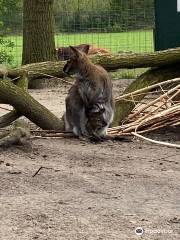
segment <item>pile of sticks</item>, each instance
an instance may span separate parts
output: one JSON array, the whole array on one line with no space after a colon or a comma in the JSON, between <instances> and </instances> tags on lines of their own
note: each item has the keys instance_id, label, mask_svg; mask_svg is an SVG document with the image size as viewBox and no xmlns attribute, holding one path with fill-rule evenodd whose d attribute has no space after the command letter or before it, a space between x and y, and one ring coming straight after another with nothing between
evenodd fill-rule
<instances>
[{"instance_id":1,"label":"pile of sticks","mask_svg":"<svg viewBox=\"0 0 180 240\"><path fill-rule=\"evenodd\" d=\"M120 96L115 100L120 100L121 99L127 101L132 101L135 107L133 111L124 122L124 123L119 126L108 129L108 135L113 137L130 136L135 136L154 143L168 146L173 147L180 148L180 145L176 144L172 144L167 142L156 141L143 136L141 134L154 131L169 126L176 126L180 125L180 78L169 80L161 83L155 84L145 88ZM35 138L40 138L35 134L39 134L41 131L41 138L56 138L73 137L72 133L68 133L60 131L52 131L36 130L38 131L31 131L36 135ZM147 97L143 102L137 103L133 100L135 96L139 95L144 93Z\"/></svg>"},{"instance_id":2,"label":"pile of sticks","mask_svg":"<svg viewBox=\"0 0 180 240\"><path fill-rule=\"evenodd\" d=\"M132 135L148 140L152 142L157 142L155 141L144 137L140 134L149 132L169 126L173 126L174 127L180 125L180 77L175 79L170 80L157 84L155 84L146 88L138 90L129 94L122 95L116 99L119 100L121 99L133 102L134 97L140 94L149 93L151 94L151 97L155 92L156 97L152 99L148 98L144 99L147 101L136 104L134 101L135 106L133 111L124 122L121 126L115 127L108 130L109 135L117 136ZM180 147L179 145L171 144L167 143L163 143L163 145L175 145L175 147ZM157 91L152 92L155 88ZM160 95L157 96L157 93L160 93Z\"/></svg>"}]
</instances>

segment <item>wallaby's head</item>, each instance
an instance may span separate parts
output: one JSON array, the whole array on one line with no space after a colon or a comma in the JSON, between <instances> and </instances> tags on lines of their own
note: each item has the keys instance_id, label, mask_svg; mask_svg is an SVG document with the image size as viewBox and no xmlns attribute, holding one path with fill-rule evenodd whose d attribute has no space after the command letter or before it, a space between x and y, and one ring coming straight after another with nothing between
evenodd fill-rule
<instances>
[{"instance_id":1,"label":"wallaby's head","mask_svg":"<svg viewBox=\"0 0 180 240\"><path fill-rule=\"evenodd\" d=\"M70 46L70 49L72 53L69 60L68 60L63 69L63 73L64 72L67 74L74 74L79 72L79 69L82 64L83 63L89 58L86 56L88 53L90 45L84 45L84 46L81 50L81 51L76 48L72 46Z\"/></svg>"},{"instance_id":2,"label":"wallaby's head","mask_svg":"<svg viewBox=\"0 0 180 240\"><path fill-rule=\"evenodd\" d=\"M87 126L88 130L92 130L97 131L101 129L106 126L107 126L107 122L105 120L104 115L105 109L101 104L99 105L100 104L96 104L91 108L86 110L86 115L88 119Z\"/></svg>"},{"instance_id":3,"label":"wallaby's head","mask_svg":"<svg viewBox=\"0 0 180 240\"><path fill-rule=\"evenodd\" d=\"M71 55L71 51L69 47L58 47L60 48L56 48L55 52L56 50L56 55L58 60L64 61L69 59Z\"/></svg>"},{"instance_id":4,"label":"wallaby's head","mask_svg":"<svg viewBox=\"0 0 180 240\"><path fill-rule=\"evenodd\" d=\"M65 61L69 60L69 58L70 60L73 54L73 52L69 46L67 47L59 47L55 49L55 52L58 60ZM79 44L81 45L72 46L75 48L81 51L84 51L84 49L92 47L88 44ZM90 51L86 52L86 53L90 53L88 52Z\"/></svg>"}]
</instances>

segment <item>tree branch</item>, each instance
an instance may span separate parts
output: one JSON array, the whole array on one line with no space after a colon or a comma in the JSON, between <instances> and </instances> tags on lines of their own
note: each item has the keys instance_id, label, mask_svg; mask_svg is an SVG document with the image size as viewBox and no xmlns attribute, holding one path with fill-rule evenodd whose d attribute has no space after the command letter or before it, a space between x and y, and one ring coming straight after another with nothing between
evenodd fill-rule
<instances>
[{"instance_id":1,"label":"tree branch","mask_svg":"<svg viewBox=\"0 0 180 240\"><path fill-rule=\"evenodd\" d=\"M14 110L0 117L0 128L2 128L8 126L13 122L19 118L21 116Z\"/></svg>"},{"instance_id":2,"label":"tree branch","mask_svg":"<svg viewBox=\"0 0 180 240\"><path fill-rule=\"evenodd\" d=\"M0 99L3 103L12 105L16 110L19 114L23 115L40 127L43 129L47 129L54 130L64 129L64 125L63 121L59 119L45 107L38 102L24 90L11 83L10 81L4 80L0 80Z\"/></svg>"}]
</instances>

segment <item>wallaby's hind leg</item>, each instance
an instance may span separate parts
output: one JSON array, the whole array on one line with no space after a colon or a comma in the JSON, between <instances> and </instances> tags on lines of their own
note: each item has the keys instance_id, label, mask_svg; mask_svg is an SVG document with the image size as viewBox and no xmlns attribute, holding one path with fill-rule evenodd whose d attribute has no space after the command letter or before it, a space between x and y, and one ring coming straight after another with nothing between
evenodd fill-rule
<instances>
[{"instance_id":1,"label":"wallaby's hind leg","mask_svg":"<svg viewBox=\"0 0 180 240\"><path fill-rule=\"evenodd\" d=\"M87 118L85 114L85 107L78 93L76 86L73 86L70 91L70 93L68 97L66 99L66 108L65 119L65 125L66 131L70 131L74 133L74 135L80 137L78 138L82 138L86 137L87 133L86 126Z\"/></svg>"},{"instance_id":2,"label":"wallaby's hind leg","mask_svg":"<svg viewBox=\"0 0 180 240\"><path fill-rule=\"evenodd\" d=\"M72 132L73 128L72 130L72 127L67 119L66 112L65 113L63 117L65 126L65 131L70 132Z\"/></svg>"}]
</instances>

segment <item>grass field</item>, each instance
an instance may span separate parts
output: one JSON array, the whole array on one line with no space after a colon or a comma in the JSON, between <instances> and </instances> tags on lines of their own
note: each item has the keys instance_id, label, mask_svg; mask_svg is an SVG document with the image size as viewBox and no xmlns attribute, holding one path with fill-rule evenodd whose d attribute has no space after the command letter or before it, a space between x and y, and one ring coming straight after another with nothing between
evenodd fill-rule
<instances>
[{"instance_id":1,"label":"grass field","mask_svg":"<svg viewBox=\"0 0 180 240\"><path fill-rule=\"evenodd\" d=\"M120 51L146 52L150 52L153 51L153 34L152 30L149 30L145 31L133 31L118 33L88 33L66 34L64 33L56 35L55 38L56 46L63 46L74 45L82 43L88 43L93 44L97 46L109 49L112 53L116 53ZM12 53L14 57L13 66L17 66L21 64L22 48L22 36L18 36L14 35L15 36L8 36L5 38L9 39L14 42L15 46Z\"/></svg>"}]
</instances>

